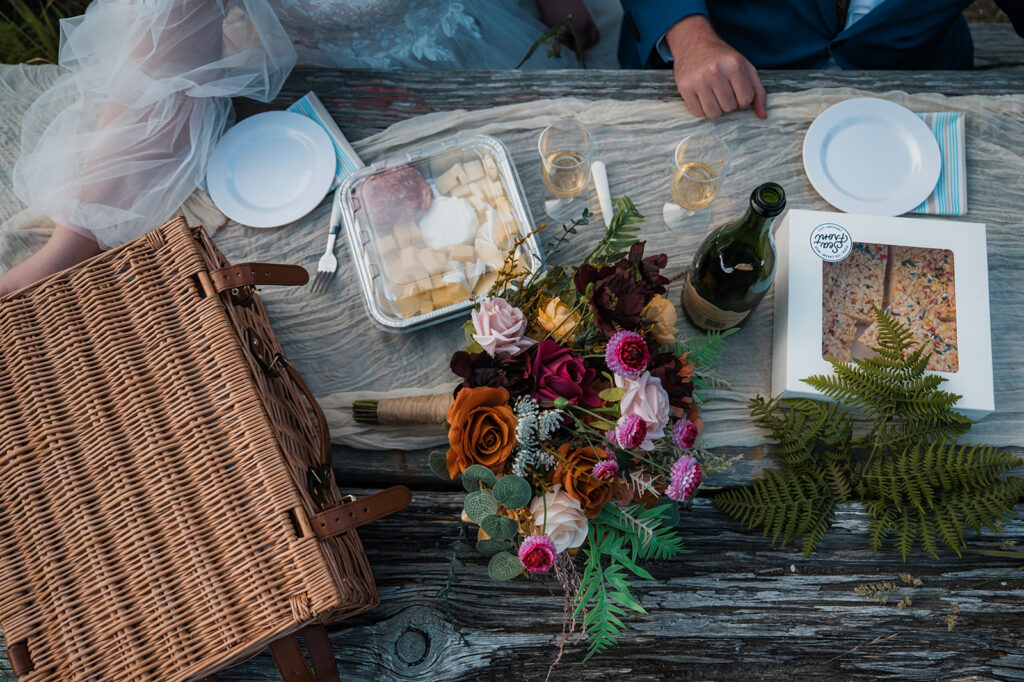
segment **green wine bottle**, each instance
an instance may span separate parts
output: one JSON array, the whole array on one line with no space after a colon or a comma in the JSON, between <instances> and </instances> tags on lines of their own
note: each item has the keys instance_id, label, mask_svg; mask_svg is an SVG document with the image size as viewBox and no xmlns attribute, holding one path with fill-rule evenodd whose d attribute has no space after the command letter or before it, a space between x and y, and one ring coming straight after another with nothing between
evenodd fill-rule
<instances>
[{"instance_id":1,"label":"green wine bottle","mask_svg":"<svg viewBox=\"0 0 1024 682\"><path fill-rule=\"evenodd\" d=\"M699 247L685 281L682 300L685 311L695 325L705 330L725 330L739 325L765 296L774 279L776 267L776 251L771 232L772 219L784 210L786 201L783 187L768 181L752 191L749 208L741 218L717 228L710 233Z\"/></svg>"}]
</instances>

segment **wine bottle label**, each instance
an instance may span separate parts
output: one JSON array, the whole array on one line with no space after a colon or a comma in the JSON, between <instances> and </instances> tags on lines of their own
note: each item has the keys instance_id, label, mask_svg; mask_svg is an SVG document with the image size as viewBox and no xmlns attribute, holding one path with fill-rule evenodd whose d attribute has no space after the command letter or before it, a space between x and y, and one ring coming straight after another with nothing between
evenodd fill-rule
<instances>
[{"instance_id":1,"label":"wine bottle label","mask_svg":"<svg viewBox=\"0 0 1024 682\"><path fill-rule=\"evenodd\" d=\"M684 287L683 296L683 304L692 322L699 327L706 330L722 330L731 328L739 324L749 315L750 311L738 312L723 310L701 297L691 283L689 276L687 276Z\"/></svg>"}]
</instances>

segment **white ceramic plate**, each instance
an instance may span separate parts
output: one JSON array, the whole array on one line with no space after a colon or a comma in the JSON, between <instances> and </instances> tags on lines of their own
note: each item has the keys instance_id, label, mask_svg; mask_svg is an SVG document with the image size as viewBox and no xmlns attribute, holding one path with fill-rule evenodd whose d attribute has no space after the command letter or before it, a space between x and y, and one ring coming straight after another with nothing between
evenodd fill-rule
<instances>
[{"instance_id":1,"label":"white ceramic plate","mask_svg":"<svg viewBox=\"0 0 1024 682\"><path fill-rule=\"evenodd\" d=\"M816 191L829 203L844 212L889 216L896 216L915 208L928 197L936 185L941 169L941 158L937 142L930 128L911 111L895 103L875 98L855 98L833 105L819 115L807 130L803 147L804 170Z\"/></svg>"},{"instance_id":2,"label":"white ceramic plate","mask_svg":"<svg viewBox=\"0 0 1024 682\"><path fill-rule=\"evenodd\" d=\"M274 111L255 115L242 121L227 131L215 148L208 163L206 178L210 197L225 215L241 224L253 227L276 227L297 220L315 208L327 193L334 176L336 160L330 137L318 124L306 117L292 112Z\"/></svg>"}]
</instances>

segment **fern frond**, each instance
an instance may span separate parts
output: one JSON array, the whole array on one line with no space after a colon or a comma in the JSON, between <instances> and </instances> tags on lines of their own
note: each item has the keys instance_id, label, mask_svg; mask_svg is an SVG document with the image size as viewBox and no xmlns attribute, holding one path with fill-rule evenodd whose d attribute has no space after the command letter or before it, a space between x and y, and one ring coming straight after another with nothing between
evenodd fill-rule
<instances>
[{"instance_id":1,"label":"fern frond","mask_svg":"<svg viewBox=\"0 0 1024 682\"><path fill-rule=\"evenodd\" d=\"M638 239L640 230L644 217L636 208L632 201L627 195L623 197L613 197L614 213L601 240L591 253L584 259L583 264L597 264L612 263L625 257L631 247Z\"/></svg>"},{"instance_id":2,"label":"fern frond","mask_svg":"<svg viewBox=\"0 0 1024 682\"><path fill-rule=\"evenodd\" d=\"M720 359L725 348L725 342L727 338L738 331L738 326L734 328L722 331L716 330L711 330L700 336L690 337L678 342L675 347L675 355L688 354L688 358L703 372L708 373Z\"/></svg>"},{"instance_id":3,"label":"fern frond","mask_svg":"<svg viewBox=\"0 0 1024 682\"><path fill-rule=\"evenodd\" d=\"M823 536L835 512L836 502L827 485L822 479L819 472L811 470L800 472L785 470L781 473L769 469L763 478L746 487L730 490L720 494L714 498L715 507L752 529L761 529L764 536L771 535L772 543L783 546L796 539L803 539L805 557L813 551Z\"/></svg>"}]
</instances>

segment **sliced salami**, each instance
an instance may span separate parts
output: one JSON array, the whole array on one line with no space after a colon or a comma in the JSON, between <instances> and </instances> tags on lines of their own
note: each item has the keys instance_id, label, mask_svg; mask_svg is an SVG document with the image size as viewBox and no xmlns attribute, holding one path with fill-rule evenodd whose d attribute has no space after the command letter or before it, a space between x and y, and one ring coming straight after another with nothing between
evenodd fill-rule
<instances>
[{"instance_id":1,"label":"sliced salami","mask_svg":"<svg viewBox=\"0 0 1024 682\"><path fill-rule=\"evenodd\" d=\"M398 223L414 221L421 217L429 208L433 197L431 188L419 171L409 165L375 175L362 183L357 191L361 203L372 225L379 230L385 230Z\"/></svg>"}]
</instances>

